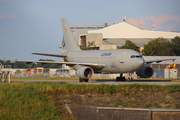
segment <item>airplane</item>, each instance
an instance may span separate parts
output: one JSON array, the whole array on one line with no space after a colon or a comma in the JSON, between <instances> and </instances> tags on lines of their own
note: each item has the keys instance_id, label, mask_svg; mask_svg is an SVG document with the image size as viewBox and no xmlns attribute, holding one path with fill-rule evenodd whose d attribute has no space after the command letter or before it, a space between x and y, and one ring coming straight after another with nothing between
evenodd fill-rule
<instances>
[{"instance_id":1,"label":"airplane","mask_svg":"<svg viewBox=\"0 0 180 120\"><path fill-rule=\"evenodd\" d=\"M45 64L49 63L58 64L65 64L72 67L76 72L76 74L79 78L79 82L87 82L91 78L94 73L106 73L110 74L113 73L117 73L121 75L115 79L117 80L115 81L125 81L125 77L123 77L124 72L125 73L131 73L136 72L137 75L142 78L150 78L153 74L153 70L151 67L144 65L147 64L155 62L158 63L163 61L172 60L174 61L176 59L171 59L153 60L145 61L140 53L136 51L129 49L125 49L105 50L81 50L77 44L76 43L67 21L66 18L61 18L62 26L64 37L64 45L66 49L67 50L60 55L55 54L37 53L33 53L31 54L49 56L66 58L68 62L62 62L42 61L37 61L17 60L10 60L13 61L20 62L33 63L33 62ZM131 81L132 83L132 79L131 75L128 79L129 83Z\"/></svg>"}]
</instances>

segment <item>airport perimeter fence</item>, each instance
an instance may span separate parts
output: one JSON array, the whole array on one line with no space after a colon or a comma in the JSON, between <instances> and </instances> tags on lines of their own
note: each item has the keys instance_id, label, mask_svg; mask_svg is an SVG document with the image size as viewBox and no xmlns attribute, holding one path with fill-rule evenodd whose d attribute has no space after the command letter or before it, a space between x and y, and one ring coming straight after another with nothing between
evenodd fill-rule
<instances>
[{"instance_id":1,"label":"airport perimeter fence","mask_svg":"<svg viewBox=\"0 0 180 120\"><path fill-rule=\"evenodd\" d=\"M76 120L86 120L84 119L93 120L179 120L180 118L180 109L160 109L142 108L129 108L111 107L100 107L84 105L70 104L68 104L69 110L69 111L73 116Z\"/></svg>"},{"instance_id":2,"label":"airport perimeter fence","mask_svg":"<svg viewBox=\"0 0 180 120\"><path fill-rule=\"evenodd\" d=\"M24 74L21 73L17 74L11 74L12 77L77 77L75 72L72 72L67 71L63 72L60 72L62 73L56 72L49 72L41 74L36 74L32 73ZM119 74L95 74L91 77L93 78L102 79L116 79L114 78L119 77ZM165 76L164 70L154 70L154 74L153 74L152 78L163 79ZM177 78L180 78L180 71L178 71L177 76ZM124 75L127 79L129 75L128 74L124 74ZM138 76L137 78L139 78Z\"/></svg>"},{"instance_id":3,"label":"airport perimeter fence","mask_svg":"<svg viewBox=\"0 0 180 120\"><path fill-rule=\"evenodd\" d=\"M24 74L13 74L10 76L15 77L79 77L75 75L77 74L71 74L67 72L66 73L60 74L45 73L41 74L30 74L32 73ZM104 79L108 78L106 79L110 78L108 79L113 79L117 77L118 76L120 75L118 74L95 74L91 77L94 78L102 79L100 78Z\"/></svg>"}]
</instances>

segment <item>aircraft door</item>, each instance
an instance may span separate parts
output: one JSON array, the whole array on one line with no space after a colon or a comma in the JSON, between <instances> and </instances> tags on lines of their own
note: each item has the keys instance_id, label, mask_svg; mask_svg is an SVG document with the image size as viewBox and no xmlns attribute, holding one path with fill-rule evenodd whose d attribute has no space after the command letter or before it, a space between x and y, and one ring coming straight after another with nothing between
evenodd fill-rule
<instances>
[{"instance_id":1,"label":"aircraft door","mask_svg":"<svg viewBox=\"0 0 180 120\"><path fill-rule=\"evenodd\" d=\"M120 57L120 63L123 64L124 63L124 59L126 52L122 53L122 55Z\"/></svg>"}]
</instances>

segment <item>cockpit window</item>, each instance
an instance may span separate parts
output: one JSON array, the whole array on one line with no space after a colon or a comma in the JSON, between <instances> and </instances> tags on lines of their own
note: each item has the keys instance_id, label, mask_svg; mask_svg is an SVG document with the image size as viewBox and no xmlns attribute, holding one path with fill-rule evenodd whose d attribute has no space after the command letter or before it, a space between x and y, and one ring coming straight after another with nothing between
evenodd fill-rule
<instances>
[{"instance_id":1,"label":"cockpit window","mask_svg":"<svg viewBox=\"0 0 180 120\"><path fill-rule=\"evenodd\" d=\"M140 55L132 55L131 58L142 58L142 56Z\"/></svg>"},{"instance_id":2,"label":"cockpit window","mask_svg":"<svg viewBox=\"0 0 180 120\"><path fill-rule=\"evenodd\" d=\"M134 54L133 56L132 54L131 58L135 58Z\"/></svg>"}]
</instances>

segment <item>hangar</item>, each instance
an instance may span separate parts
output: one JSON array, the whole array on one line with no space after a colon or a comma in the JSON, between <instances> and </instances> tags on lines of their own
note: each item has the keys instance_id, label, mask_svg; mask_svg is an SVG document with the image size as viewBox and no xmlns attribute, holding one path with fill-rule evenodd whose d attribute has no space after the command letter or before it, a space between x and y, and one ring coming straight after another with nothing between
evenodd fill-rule
<instances>
[{"instance_id":1,"label":"hangar","mask_svg":"<svg viewBox=\"0 0 180 120\"><path fill-rule=\"evenodd\" d=\"M88 42L93 42L94 40L94 45L90 47L92 47L95 49L101 49L99 50L106 49L117 49L117 47L120 47L124 45L126 40L129 40L136 44L136 45L140 50L140 52L143 48L144 44L146 44L150 41L157 38L161 37L171 41L171 39L177 36L179 36L180 38L180 32L169 32L159 31L155 31L155 27L151 27L154 29L152 30L145 30L139 27L134 26L124 20L125 21L123 21L119 23L70 23L70 27L72 31L76 41L78 45L85 45L85 43L88 47Z\"/></svg>"}]
</instances>

